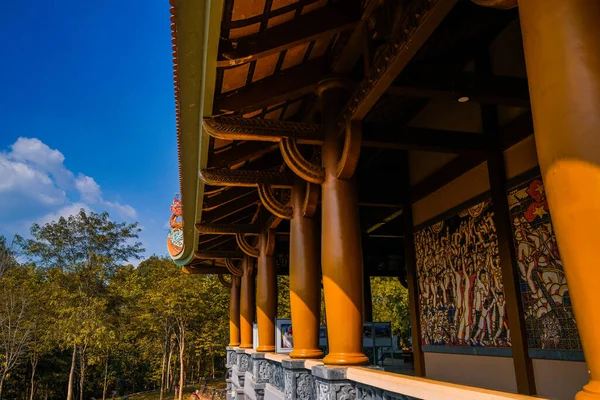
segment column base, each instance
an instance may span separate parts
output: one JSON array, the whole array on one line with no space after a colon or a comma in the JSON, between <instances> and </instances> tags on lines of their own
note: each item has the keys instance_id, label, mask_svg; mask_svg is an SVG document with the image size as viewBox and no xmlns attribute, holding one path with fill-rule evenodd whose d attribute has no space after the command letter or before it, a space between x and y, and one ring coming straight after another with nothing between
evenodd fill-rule
<instances>
[{"instance_id":1,"label":"column base","mask_svg":"<svg viewBox=\"0 0 600 400\"><path fill-rule=\"evenodd\" d=\"M238 347L240 346L240 342L236 342L238 343L230 343L229 342L228 347Z\"/></svg>"},{"instance_id":2,"label":"column base","mask_svg":"<svg viewBox=\"0 0 600 400\"><path fill-rule=\"evenodd\" d=\"M255 350L258 352L275 352L275 346L260 346Z\"/></svg>"},{"instance_id":3,"label":"column base","mask_svg":"<svg viewBox=\"0 0 600 400\"><path fill-rule=\"evenodd\" d=\"M600 381L591 381L584 386L582 391L578 392L575 397L575 400L600 400Z\"/></svg>"},{"instance_id":4,"label":"column base","mask_svg":"<svg viewBox=\"0 0 600 400\"><path fill-rule=\"evenodd\" d=\"M364 365L369 363L369 358L362 353L352 353L332 352L327 355L323 360L324 365L341 365L345 366L360 365Z\"/></svg>"},{"instance_id":5,"label":"column base","mask_svg":"<svg viewBox=\"0 0 600 400\"><path fill-rule=\"evenodd\" d=\"M239 345L239 348L242 349L251 349L253 348L253 344L252 343L248 344L243 344L243 343Z\"/></svg>"},{"instance_id":6,"label":"column base","mask_svg":"<svg viewBox=\"0 0 600 400\"><path fill-rule=\"evenodd\" d=\"M319 359L323 357L324 353L319 349L294 349L289 355L290 358L297 359Z\"/></svg>"}]
</instances>

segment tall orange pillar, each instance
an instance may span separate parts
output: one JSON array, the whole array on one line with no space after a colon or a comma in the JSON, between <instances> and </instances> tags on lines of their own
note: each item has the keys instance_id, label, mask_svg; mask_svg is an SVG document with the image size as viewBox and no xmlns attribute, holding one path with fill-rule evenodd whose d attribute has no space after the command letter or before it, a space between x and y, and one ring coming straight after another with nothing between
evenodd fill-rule
<instances>
[{"instance_id":1,"label":"tall orange pillar","mask_svg":"<svg viewBox=\"0 0 600 400\"><path fill-rule=\"evenodd\" d=\"M325 172L325 179L322 185L322 239L321 243L323 283L328 331L329 354L322 361L329 365L358 365L368 363L368 359L362 352L363 269L363 262L356 185L354 179L346 180L337 179L337 165L342 153L342 144L338 135L337 118L343 102L347 97L347 89L338 81L326 81L320 85L319 92L322 105L325 136L322 155Z\"/></svg>"},{"instance_id":2,"label":"tall orange pillar","mask_svg":"<svg viewBox=\"0 0 600 400\"><path fill-rule=\"evenodd\" d=\"M240 288L241 282L239 277L232 275L231 291L230 300L230 341L228 346L234 347L240 345Z\"/></svg>"},{"instance_id":3,"label":"tall orange pillar","mask_svg":"<svg viewBox=\"0 0 600 400\"><path fill-rule=\"evenodd\" d=\"M591 380L575 399L600 399L600 299L598 295L600 244L600 0L519 0L519 6L538 156L544 180L548 201L570 291L570 295Z\"/></svg>"},{"instance_id":4,"label":"tall orange pillar","mask_svg":"<svg viewBox=\"0 0 600 400\"><path fill-rule=\"evenodd\" d=\"M323 352L319 348L320 298L320 247L317 223L311 218L303 217L303 204L306 192L306 183L302 180L297 180L292 189L291 203L293 210L293 216L290 222L290 247L289 254L290 298L291 316L293 329L294 349L290 354L290 358L319 358L323 356Z\"/></svg>"},{"instance_id":5,"label":"tall orange pillar","mask_svg":"<svg viewBox=\"0 0 600 400\"><path fill-rule=\"evenodd\" d=\"M243 261L242 267L243 269L243 275L241 279L241 295L240 310L240 323L241 341L240 348L253 348L253 327L255 303L254 302L254 260L246 255Z\"/></svg>"},{"instance_id":6,"label":"tall orange pillar","mask_svg":"<svg viewBox=\"0 0 600 400\"><path fill-rule=\"evenodd\" d=\"M260 234L259 239L260 254L258 259L257 282L257 304L258 344L257 351L264 352L271 352L275 351L275 322L277 306L277 277L273 258L273 254L275 241L274 232L270 231L265 231Z\"/></svg>"}]
</instances>

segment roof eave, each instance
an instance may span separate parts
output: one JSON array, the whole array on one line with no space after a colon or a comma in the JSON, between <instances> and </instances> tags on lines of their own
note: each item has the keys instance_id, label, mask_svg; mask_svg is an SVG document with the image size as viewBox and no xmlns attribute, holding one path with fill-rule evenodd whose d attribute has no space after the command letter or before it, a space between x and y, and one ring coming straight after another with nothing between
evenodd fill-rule
<instances>
[{"instance_id":1,"label":"roof eave","mask_svg":"<svg viewBox=\"0 0 600 400\"><path fill-rule=\"evenodd\" d=\"M176 52L175 80L178 124L178 134L180 186L183 208L183 250L172 259L179 266L185 266L194 259L194 252L198 245L198 236L195 231L195 224L201 220L203 202L204 186L198 176L198 170L206 167L210 140L208 135L202 130L202 117L212 115L216 79L217 57L223 4L223 0L177 0L175 4Z\"/></svg>"}]
</instances>

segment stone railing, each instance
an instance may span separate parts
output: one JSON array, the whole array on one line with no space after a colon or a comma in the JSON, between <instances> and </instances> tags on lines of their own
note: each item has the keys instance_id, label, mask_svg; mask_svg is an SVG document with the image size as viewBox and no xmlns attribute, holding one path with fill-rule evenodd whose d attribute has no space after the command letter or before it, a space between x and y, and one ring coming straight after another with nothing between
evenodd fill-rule
<instances>
[{"instance_id":1,"label":"stone railing","mask_svg":"<svg viewBox=\"0 0 600 400\"><path fill-rule=\"evenodd\" d=\"M386 372L377 367L353 367L341 368L324 366L322 362L314 360L294 360L283 355L271 353L259 353L254 351L227 347L227 400L384 400L456 400L460 399L513 400L531 400L532 397L454 384Z\"/></svg>"}]
</instances>

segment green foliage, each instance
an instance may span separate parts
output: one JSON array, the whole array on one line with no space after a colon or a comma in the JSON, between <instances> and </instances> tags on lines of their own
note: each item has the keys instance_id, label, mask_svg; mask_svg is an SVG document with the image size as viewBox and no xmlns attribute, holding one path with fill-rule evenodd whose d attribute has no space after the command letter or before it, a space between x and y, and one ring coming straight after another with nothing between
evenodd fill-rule
<instances>
[{"instance_id":1,"label":"green foliage","mask_svg":"<svg viewBox=\"0 0 600 400\"><path fill-rule=\"evenodd\" d=\"M373 309L373 320L380 322L391 322L393 334L400 336L404 343L408 343L410 336L410 312L408 298L408 291L402 286L397 278L393 277L371 277L371 285Z\"/></svg>"}]
</instances>

